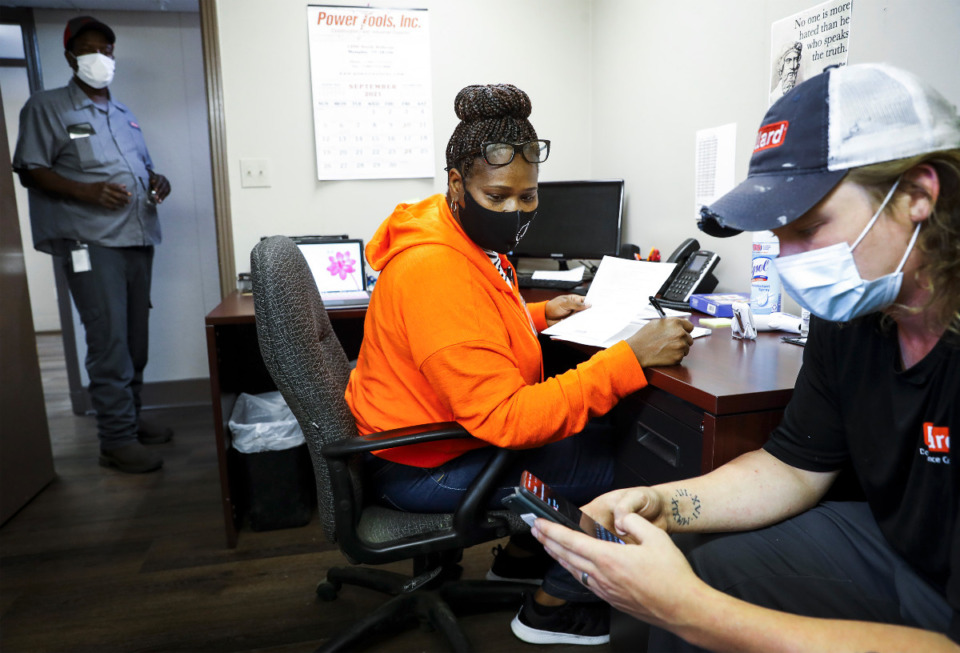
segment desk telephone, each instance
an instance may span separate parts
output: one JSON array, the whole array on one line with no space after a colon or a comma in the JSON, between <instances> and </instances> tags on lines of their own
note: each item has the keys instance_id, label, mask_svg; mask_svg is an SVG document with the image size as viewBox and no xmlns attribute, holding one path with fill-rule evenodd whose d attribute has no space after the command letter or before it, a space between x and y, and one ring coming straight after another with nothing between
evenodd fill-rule
<instances>
[{"instance_id":1,"label":"desk telephone","mask_svg":"<svg viewBox=\"0 0 960 653\"><path fill-rule=\"evenodd\" d=\"M677 310L689 310L689 298L694 293L709 293L717 286L718 280L712 273L721 258L716 253L701 249L697 239L690 238L682 242L666 261L676 263L675 269L660 289L656 296L662 306Z\"/></svg>"}]
</instances>

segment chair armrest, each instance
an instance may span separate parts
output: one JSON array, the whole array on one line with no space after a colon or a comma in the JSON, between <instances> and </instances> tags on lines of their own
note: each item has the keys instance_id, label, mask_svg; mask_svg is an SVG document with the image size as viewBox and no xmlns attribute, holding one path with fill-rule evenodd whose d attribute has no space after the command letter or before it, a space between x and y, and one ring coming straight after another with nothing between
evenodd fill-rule
<instances>
[{"instance_id":1,"label":"chair armrest","mask_svg":"<svg viewBox=\"0 0 960 653\"><path fill-rule=\"evenodd\" d=\"M490 519L487 507L491 494L498 488L498 480L518 452L499 448L470 484L452 516L451 528L424 535L417 542L413 536L379 545L363 542L357 537L356 526L359 521L360 508L355 502L355 495L346 459L355 454L428 442L457 439L472 438L468 431L455 422L444 422L390 430L329 443L321 447L321 454L328 462L334 494L338 501L336 514L338 537L342 549L350 556L367 563L375 564L397 560L400 551L417 549L417 555L448 549L452 546L463 547L507 536L510 532L509 522L501 517Z\"/></svg>"},{"instance_id":2,"label":"chair armrest","mask_svg":"<svg viewBox=\"0 0 960 653\"><path fill-rule=\"evenodd\" d=\"M455 422L443 422L431 424L400 428L348 439L341 440L323 445L320 453L327 458L344 458L354 454L394 448L433 441L468 438L472 437L467 430Z\"/></svg>"}]
</instances>

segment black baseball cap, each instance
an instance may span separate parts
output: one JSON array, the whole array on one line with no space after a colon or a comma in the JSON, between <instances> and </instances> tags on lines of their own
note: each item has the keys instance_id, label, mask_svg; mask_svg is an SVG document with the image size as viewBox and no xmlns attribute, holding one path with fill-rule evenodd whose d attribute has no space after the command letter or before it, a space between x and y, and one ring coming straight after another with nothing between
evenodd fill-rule
<instances>
[{"instance_id":1,"label":"black baseball cap","mask_svg":"<svg viewBox=\"0 0 960 653\"><path fill-rule=\"evenodd\" d=\"M746 231L771 230L785 225L802 216L824 198L852 168L960 147L960 124L955 107L934 89L909 72L884 64L860 64L829 69L798 85L774 103L768 110L759 128L746 180L711 205L701 208L698 227L710 236L727 237Z\"/></svg>"},{"instance_id":2,"label":"black baseball cap","mask_svg":"<svg viewBox=\"0 0 960 653\"><path fill-rule=\"evenodd\" d=\"M65 50L70 50L73 39L82 33L89 30L95 30L101 32L107 39L110 44L115 44L115 35L111 28L105 24L90 16L79 16L68 20L64 33L63 41Z\"/></svg>"}]
</instances>

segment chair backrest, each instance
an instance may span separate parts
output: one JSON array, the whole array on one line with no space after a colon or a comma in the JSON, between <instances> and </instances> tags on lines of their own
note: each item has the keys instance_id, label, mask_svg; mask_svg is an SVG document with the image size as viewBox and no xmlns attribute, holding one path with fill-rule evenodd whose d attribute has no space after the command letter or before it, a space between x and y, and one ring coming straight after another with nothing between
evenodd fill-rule
<instances>
[{"instance_id":1,"label":"chair backrest","mask_svg":"<svg viewBox=\"0 0 960 653\"><path fill-rule=\"evenodd\" d=\"M293 241L283 236L275 236L260 241L251 251L251 268L257 335L265 366L302 428L312 460L316 482L320 523L328 540L336 542L333 493L327 464L319 452L323 444L358 436L354 419L344 397L350 371L348 359L333 329L308 264ZM362 485L356 481L352 487L359 489Z\"/></svg>"}]
</instances>

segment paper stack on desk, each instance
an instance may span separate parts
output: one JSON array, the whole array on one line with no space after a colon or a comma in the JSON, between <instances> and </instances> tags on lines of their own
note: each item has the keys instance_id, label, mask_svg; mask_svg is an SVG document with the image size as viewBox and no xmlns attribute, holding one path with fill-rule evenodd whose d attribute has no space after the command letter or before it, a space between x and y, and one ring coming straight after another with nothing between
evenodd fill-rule
<instances>
[{"instance_id":1,"label":"paper stack on desk","mask_svg":"<svg viewBox=\"0 0 960 653\"><path fill-rule=\"evenodd\" d=\"M583 265L567 270L537 270L532 273L532 278L536 280L551 280L574 281L582 281L585 269Z\"/></svg>"},{"instance_id":2,"label":"paper stack on desk","mask_svg":"<svg viewBox=\"0 0 960 653\"><path fill-rule=\"evenodd\" d=\"M660 317L647 298L657 293L674 268L676 264L639 261L606 256L602 260L586 296L586 301L592 307L573 315L546 329L543 333L555 338L587 345L606 348L630 336L649 321ZM664 309L667 316L684 316L690 313ZM692 335L696 337L709 334L710 329L697 328Z\"/></svg>"}]
</instances>

